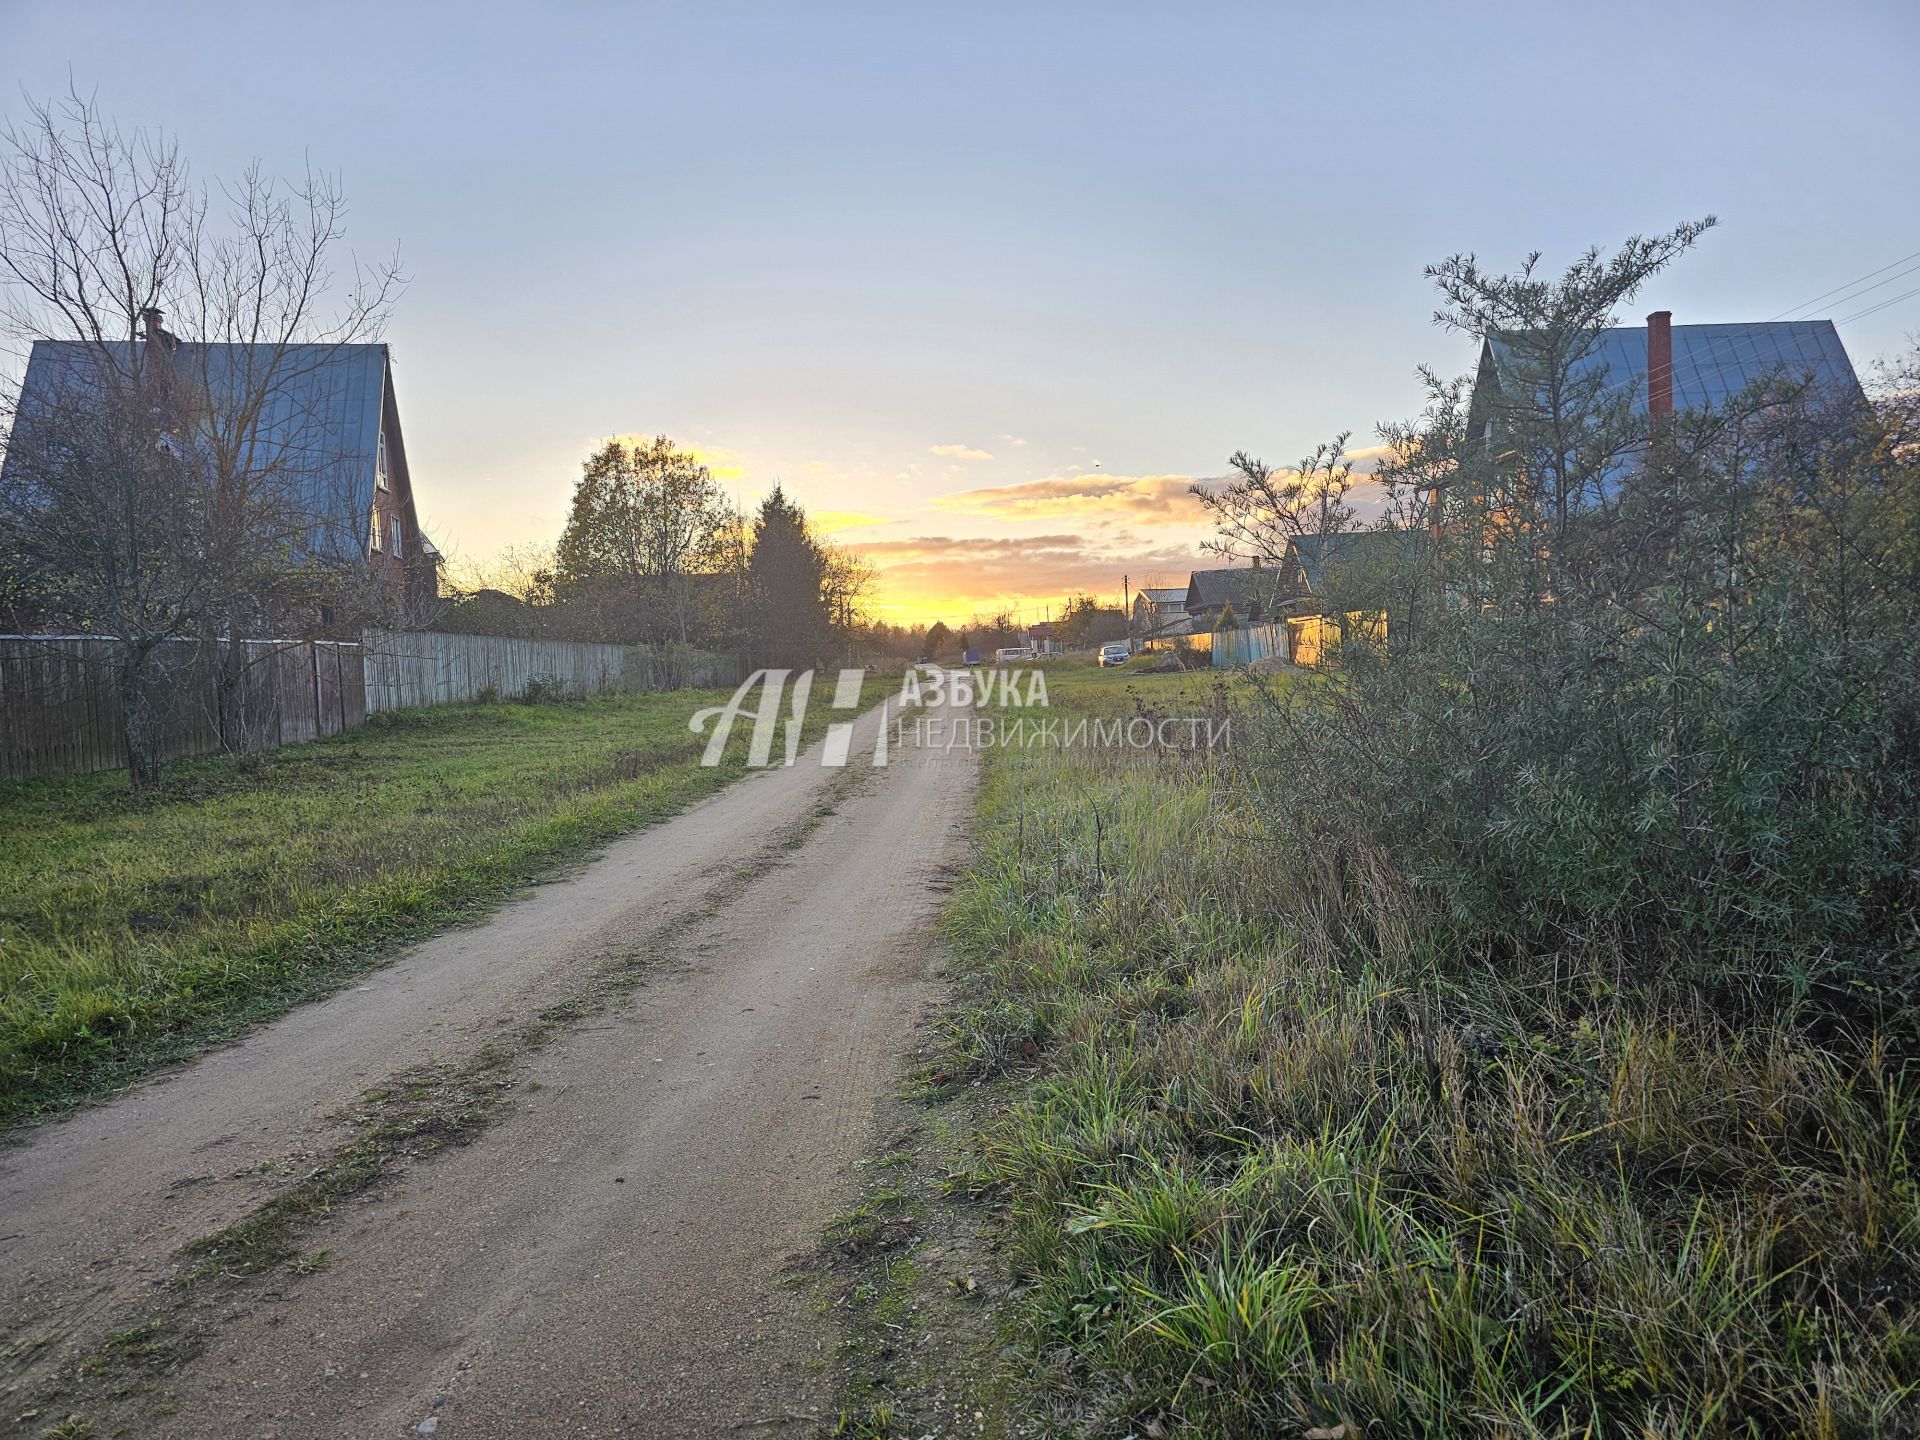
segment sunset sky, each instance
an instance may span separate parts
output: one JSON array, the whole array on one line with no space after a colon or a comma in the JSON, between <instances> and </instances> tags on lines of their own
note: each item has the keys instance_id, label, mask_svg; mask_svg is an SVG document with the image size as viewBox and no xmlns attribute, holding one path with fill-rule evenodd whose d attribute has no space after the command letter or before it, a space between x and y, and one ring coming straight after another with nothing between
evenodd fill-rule
<instances>
[{"instance_id":1,"label":"sunset sky","mask_svg":"<svg viewBox=\"0 0 1920 1440\"><path fill-rule=\"evenodd\" d=\"M581 458L607 434L664 432L701 451L745 505L780 478L834 534L880 567L885 618L956 620L1006 607L1036 618L1072 589L1118 598L1122 582L1183 581L1208 533L1186 491L1242 447L1281 464L1345 428L1365 447L1376 423L1418 407L1417 363L1464 370L1471 345L1434 327L1422 265L1463 249L1505 268L1539 247L1551 261L1713 211L1723 225L1635 307L1673 309L1677 322L1766 319L1920 249L1920 190L1909 183L1920 124L1920 8L1888 5L1340 6L919 3L614 5L86 3L0 0L0 114L74 81L125 123L167 127L209 179L261 157L273 171L338 170L352 204L352 243L370 255L398 243L412 282L390 331L415 488L429 534L463 560L557 535ZM1919 297L1841 330L1862 370L1920 326ZM1919 275L1874 292L1861 305L1920 286Z\"/></svg>"}]
</instances>

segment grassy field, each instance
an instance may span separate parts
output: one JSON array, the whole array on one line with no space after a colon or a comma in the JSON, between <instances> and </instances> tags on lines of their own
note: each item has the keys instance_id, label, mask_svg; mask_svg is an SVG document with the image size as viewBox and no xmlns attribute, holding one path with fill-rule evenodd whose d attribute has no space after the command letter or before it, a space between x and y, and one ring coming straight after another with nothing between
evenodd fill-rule
<instances>
[{"instance_id":1,"label":"grassy field","mask_svg":"<svg viewBox=\"0 0 1920 1440\"><path fill-rule=\"evenodd\" d=\"M1736 1026L1676 991L1631 988L1603 968L1566 959L1520 970L1430 947L1397 921L1390 880L1345 861L1351 905L1317 928L1300 924L1303 873L1278 862L1224 758L1120 751L995 750L980 793L982 843L945 917L961 971L935 1088L986 1087L972 1182L997 1201L1020 1322L1065 1430L1085 1434L1543 1436L1869 1436L1920 1431L1920 1197L1911 1145L1920 1108L1912 1079L1876 1052L1848 1059L1784 1024ZM1054 709L1186 708L1206 697L1205 680L1065 670L1050 688Z\"/></svg>"},{"instance_id":2,"label":"grassy field","mask_svg":"<svg viewBox=\"0 0 1920 1440\"><path fill-rule=\"evenodd\" d=\"M1207 702L1231 680L1227 672L1204 668L1167 674L1147 674L1148 667L1158 661L1158 656L1142 655L1120 667L1102 668L1089 658L1076 656L1046 663L1040 667L1046 676L1050 705L1069 713L1114 715L1127 712L1140 703L1162 708Z\"/></svg>"},{"instance_id":3,"label":"grassy field","mask_svg":"<svg viewBox=\"0 0 1920 1440\"><path fill-rule=\"evenodd\" d=\"M158 791L135 796L118 773L0 785L0 1122L17 1122L106 1089L337 985L344 976L616 835L667 816L744 773L745 727L738 727L724 765L704 769L687 718L725 694L690 691L543 705L457 706L387 715L350 734L249 759L209 758L172 766ZM898 683L868 677L869 703ZM816 735L832 716L814 706L807 731Z\"/></svg>"}]
</instances>

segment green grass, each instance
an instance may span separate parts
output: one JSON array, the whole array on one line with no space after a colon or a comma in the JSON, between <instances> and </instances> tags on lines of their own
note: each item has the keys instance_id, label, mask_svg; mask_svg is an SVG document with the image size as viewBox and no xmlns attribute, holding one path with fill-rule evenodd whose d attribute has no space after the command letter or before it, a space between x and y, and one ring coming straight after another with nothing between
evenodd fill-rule
<instances>
[{"instance_id":1,"label":"green grass","mask_svg":"<svg viewBox=\"0 0 1920 1440\"><path fill-rule=\"evenodd\" d=\"M935 1085L995 1085L999 1102L976 1139L980 1182L999 1194L1027 1339L1057 1378L1061 1411L1086 1433L1498 1436L1870 1436L1920 1431L1920 1198L1913 1153L1920 1087L1881 1052L1838 1054L1788 1023L1735 1026L1676 986L1628 988L1618 969L1570 952L1525 969L1443 951L1409 917L1389 872L1356 855L1292 859L1275 852L1223 762L1115 751L992 751L981 793L982 842L948 909L946 925L963 969ZM1109 706L1128 683L1113 672L1053 686L1054 707Z\"/></svg>"},{"instance_id":2,"label":"green grass","mask_svg":"<svg viewBox=\"0 0 1920 1440\"><path fill-rule=\"evenodd\" d=\"M1090 657L1076 655L1031 666L1000 667L1026 672L1036 668L1044 674L1051 707L1076 714L1122 714L1142 703L1165 709L1207 702L1230 677L1229 672L1205 668L1165 674L1143 673L1163 657L1156 655L1139 655L1123 666L1102 668Z\"/></svg>"},{"instance_id":3,"label":"green grass","mask_svg":"<svg viewBox=\"0 0 1920 1440\"><path fill-rule=\"evenodd\" d=\"M347 735L245 759L211 758L174 765L154 792L133 795L119 773L0 785L0 1122L19 1122L113 1087L338 984L345 976L625 831L659 820L744 774L745 726L737 726L724 764L705 769L687 718L726 693L685 691L536 706L505 704L400 712ZM808 714L809 739L835 716L818 705ZM897 682L868 678L869 704Z\"/></svg>"}]
</instances>

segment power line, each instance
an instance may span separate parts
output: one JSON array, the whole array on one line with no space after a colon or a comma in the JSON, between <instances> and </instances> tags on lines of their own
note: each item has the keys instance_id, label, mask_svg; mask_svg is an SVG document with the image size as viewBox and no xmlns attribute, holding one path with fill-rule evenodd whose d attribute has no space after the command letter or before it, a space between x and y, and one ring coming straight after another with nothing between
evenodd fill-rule
<instances>
[{"instance_id":1,"label":"power line","mask_svg":"<svg viewBox=\"0 0 1920 1440\"><path fill-rule=\"evenodd\" d=\"M1910 261L1920 260L1920 250L1911 254L1834 288L1801 304L1792 307L1771 318L1768 323L1784 319L1819 302L1839 293L1850 289L1855 285L1881 274L1897 266L1906 264ZM1903 270L1902 274L1911 273ZM1899 277L1888 277L1891 279Z\"/></svg>"},{"instance_id":2,"label":"power line","mask_svg":"<svg viewBox=\"0 0 1920 1440\"><path fill-rule=\"evenodd\" d=\"M1836 309L1852 303L1867 294L1899 279L1911 275L1920 270L1920 263L1899 270L1874 284L1852 291L1840 300L1836 301L1832 307Z\"/></svg>"},{"instance_id":3,"label":"power line","mask_svg":"<svg viewBox=\"0 0 1920 1440\"><path fill-rule=\"evenodd\" d=\"M1863 282L1920 259L1920 251L1916 251L1781 312L1764 323L1774 323L1842 292L1855 291L1849 298L1856 298L1919 269L1920 264L1911 265L1865 289L1853 291ZM1713 342L1691 360L1696 367L1703 362L1715 363L1737 351L1741 342L1737 337L1729 336ZM1835 326L1848 323L1914 296L1920 291L1910 291L1833 322ZM1633 375L1604 387L1594 395L1597 400L1641 383L1645 376Z\"/></svg>"},{"instance_id":4,"label":"power line","mask_svg":"<svg viewBox=\"0 0 1920 1440\"><path fill-rule=\"evenodd\" d=\"M1920 288L1916 288L1870 306L1835 322L1836 325L1850 323L1920 295Z\"/></svg>"}]
</instances>

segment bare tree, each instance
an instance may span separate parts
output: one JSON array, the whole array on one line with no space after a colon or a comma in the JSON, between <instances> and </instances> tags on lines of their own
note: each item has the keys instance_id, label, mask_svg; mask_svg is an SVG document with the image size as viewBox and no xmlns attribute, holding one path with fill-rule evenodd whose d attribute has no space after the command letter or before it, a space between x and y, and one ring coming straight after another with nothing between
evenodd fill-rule
<instances>
[{"instance_id":1,"label":"bare tree","mask_svg":"<svg viewBox=\"0 0 1920 1440\"><path fill-rule=\"evenodd\" d=\"M336 275L346 207L337 179L310 172L294 183L269 180L257 166L214 192L192 182L175 141L137 130L127 135L77 90L58 102L30 103L26 121L0 129L0 324L16 341L63 340L49 384L5 398L10 434L0 519L9 547L3 591L17 622L25 617L116 636L130 775L143 784L155 770L143 701L149 664L164 640L198 638L217 653L222 734L237 744L230 708L246 662L241 637L265 628L300 637L372 612L393 594L369 570L365 485L337 421L342 347L377 341L403 282L395 261Z\"/></svg>"},{"instance_id":2,"label":"bare tree","mask_svg":"<svg viewBox=\"0 0 1920 1440\"><path fill-rule=\"evenodd\" d=\"M821 597L829 626L844 637L852 635L867 619L866 606L877 583L877 573L873 566L857 553L832 544L815 536L821 556Z\"/></svg>"},{"instance_id":3,"label":"bare tree","mask_svg":"<svg viewBox=\"0 0 1920 1440\"><path fill-rule=\"evenodd\" d=\"M1217 532L1203 547L1230 559L1277 561L1285 556L1290 539L1336 534L1352 525L1355 513L1345 501L1355 482L1353 467L1345 455L1346 433L1322 445L1292 469L1276 470L1246 452L1235 452L1230 461L1236 476L1220 487L1194 485L1192 492L1211 515Z\"/></svg>"}]
</instances>

